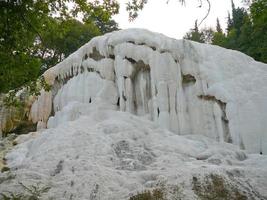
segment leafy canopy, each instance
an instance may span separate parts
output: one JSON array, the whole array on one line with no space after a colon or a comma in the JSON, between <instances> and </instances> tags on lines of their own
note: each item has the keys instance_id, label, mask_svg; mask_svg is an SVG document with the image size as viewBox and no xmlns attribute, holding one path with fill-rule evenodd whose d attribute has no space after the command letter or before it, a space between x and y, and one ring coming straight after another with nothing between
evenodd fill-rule
<instances>
[{"instance_id":1,"label":"leafy canopy","mask_svg":"<svg viewBox=\"0 0 267 200\"><path fill-rule=\"evenodd\" d=\"M54 65L70 54L93 37L114 30L118 28L117 23L111 19L112 15L118 13L119 5L117 1L113 0L94 1L74 0L5 0L0 2L0 93L6 92L34 80L46 69ZM78 17L81 21L77 21Z\"/></svg>"},{"instance_id":2,"label":"leafy canopy","mask_svg":"<svg viewBox=\"0 0 267 200\"><path fill-rule=\"evenodd\" d=\"M220 24L219 20L217 18L216 30L212 30L211 28L199 30L197 23L194 28L186 34L185 39L217 45L227 48L237 50L247 54L252 57L256 60L267 63L267 4L267 0L254 0L250 2L248 10L241 8L236 8L232 0L232 12L228 14L227 27L225 33L223 31Z\"/></svg>"}]
</instances>

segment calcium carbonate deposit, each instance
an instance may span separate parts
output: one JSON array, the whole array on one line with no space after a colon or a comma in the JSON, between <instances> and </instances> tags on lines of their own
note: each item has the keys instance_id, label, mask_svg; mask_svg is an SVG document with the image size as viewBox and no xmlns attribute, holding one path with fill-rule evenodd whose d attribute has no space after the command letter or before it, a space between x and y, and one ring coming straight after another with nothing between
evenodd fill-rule
<instances>
[{"instance_id":1,"label":"calcium carbonate deposit","mask_svg":"<svg viewBox=\"0 0 267 200\"><path fill-rule=\"evenodd\" d=\"M93 39L56 66L46 71L43 76L52 87L51 91L41 91L41 95L31 106L29 119L36 124L39 132L18 138L18 144L6 157L7 163L11 170L0 175L0 192L10 191L23 192L23 185L29 186L37 184L48 186L49 190L42 193L42 199L55 199L126 200L143 191L159 187L166 192L166 199L208 199L208 196L201 196L201 186L208 184L208 180L217 180L222 186L222 180L227 191L221 191L225 196L220 199L238 199L237 189L243 199L267 199L267 157L260 154L267 154L267 65L256 61L242 53L210 45L196 43L191 41L171 39L163 35L140 29L130 29L110 33ZM10 173L15 176L11 179L4 178Z\"/></svg>"}]
</instances>

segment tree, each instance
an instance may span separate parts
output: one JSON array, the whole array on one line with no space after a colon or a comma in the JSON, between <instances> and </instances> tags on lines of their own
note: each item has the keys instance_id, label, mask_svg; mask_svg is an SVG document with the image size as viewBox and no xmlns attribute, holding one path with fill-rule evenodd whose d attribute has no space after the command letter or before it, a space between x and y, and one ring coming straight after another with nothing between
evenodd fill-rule
<instances>
[{"instance_id":1,"label":"tree","mask_svg":"<svg viewBox=\"0 0 267 200\"><path fill-rule=\"evenodd\" d=\"M236 8L232 2L232 17L228 22L228 28L227 26L228 31L226 39L223 45L224 47L233 49L241 51L251 56L258 61L267 62L267 38L266 34L267 30L267 0L253 0L249 7L249 13L243 8Z\"/></svg>"},{"instance_id":2,"label":"tree","mask_svg":"<svg viewBox=\"0 0 267 200\"><path fill-rule=\"evenodd\" d=\"M58 63L75 51L84 44L94 37L102 34L98 27L93 23L83 23L77 20L73 19L69 19L65 20L61 18L52 18L50 17L44 25L41 31L42 36L45 42L45 46L41 43L35 46L35 50L34 55L42 60L42 65L41 72L42 72Z\"/></svg>"},{"instance_id":3,"label":"tree","mask_svg":"<svg viewBox=\"0 0 267 200\"><path fill-rule=\"evenodd\" d=\"M226 39L226 38L225 34L224 34L220 24L220 22L218 18L216 20L216 30L217 31L213 32L213 36L212 39L211 44L217 45L225 47ZM229 15L228 17L228 22L229 20Z\"/></svg>"},{"instance_id":4,"label":"tree","mask_svg":"<svg viewBox=\"0 0 267 200\"><path fill-rule=\"evenodd\" d=\"M22 52L15 52L12 54L4 53L4 50L2 45L1 44L0 61L0 92L7 92L8 90L16 88L27 82L35 80L38 77L41 63L39 59L37 59L26 53Z\"/></svg>"},{"instance_id":5,"label":"tree","mask_svg":"<svg viewBox=\"0 0 267 200\"><path fill-rule=\"evenodd\" d=\"M40 7L38 3L34 8L31 1L28 5L31 9L26 13L26 5L17 3L16 1L1 1L0 4L1 9L0 10L0 92L5 92L26 82L35 79L38 75L39 70L37 65L40 64L39 59L33 57L28 49L31 49L34 41L37 34L32 26L39 28L38 20L41 20L43 14L38 14L37 11ZM31 21L27 20L31 17Z\"/></svg>"},{"instance_id":6,"label":"tree","mask_svg":"<svg viewBox=\"0 0 267 200\"><path fill-rule=\"evenodd\" d=\"M203 43L205 42L204 38L204 34L203 33L199 31L197 21L195 21L195 25L193 29L187 33L186 34L184 37L184 39L186 39L198 42Z\"/></svg>"},{"instance_id":7,"label":"tree","mask_svg":"<svg viewBox=\"0 0 267 200\"><path fill-rule=\"evenodd\" d=\"M233 21L231 17L230 12L228 12L227 21L227 28L226 29L228 34L230 31L233 27Z\"/></svg>"},{"instance_id":8,"label":"tree","mask_svg":"<svg viewBox=\"0 0 267 200\"><path fill-rule=\"evenodd\" d=\"M243 8L233 8L232 15L232 19L233 25L232 23L232 28L236 29L237 33L237 35L240 35L241 32L241 28L244 23L246 18L247 18L248 15L246 10Z\"/></svg>"},{"instance_id":9,"label":"tree","mask_svg":"<svg viewBox=\"0 0 267 200\"><path fill-rule=\"evenodd\" d=\"M212 30L204 29L198 31L195 27L191 32L187 33L186 38L200 42L210 43L216 45L240 51L250 56L259 61L266 62L267 64L267 34L266 36L267 28L267 0L255 0L251 1L246 1L247 5L249 5L248 11L243 8L236 8L232 0L232 17L229 12L228 15L226 33L224 33L217 18L216 25L216 31L212 33Z\"/></svg>"},{"instance_id":10,"label":"tree","mask_svg":"<svg viewBox=\"0 0 267 200\"><path fill-rule=\"evenodd\" d=\"M251 20L251 24L246 24L246 28L245 26L243 32L250 26L252 26L251 38L253 39L253 47L254 48L250 49L250 55L254 57L257 60L267 63L267 34L266 36L267 30L267 0L254 0L251 5L250 8L251 15L250 16Z\"/></svg>"},{"instance_id":11,"label":"tree","mask_svg":"<svg viewBox=\"0 0 267 200\"><path fill-rule=\"evenodd\" d=\"M184 39L186 39L202 43L212 44L213 43L215 31L211 28L204 28L199 31L196 21L195 23L195 27L188 32L184 37Z\"/></svg>"},{"instance_id":12,"label":"tree","mask_svg":"<svg viewBox=\"0 0 267 200\"><path fill-rule=\"evenodd\" d=\"M219 19L217 17L216 22L216 31L219 33L223 33L223 31L221 27Z\"/></svg>"},{"instance_id":13,"label":"tree","mask_svg":"<svg viewBox=\"0 0 267 200\"><path fill-rule=\"evenodd\" d=\"M214 36L214 30L211 28L205 28L201 30L201 34L203 38L204 42L204 43L211 44L212 44Z\"/></svg>"},{"instance_id":14,"label":"tree","mask_svg":"<svg viewBox=\"0 0 267 200\"><path fill-rule=\"evenodd\" d=\"M31 0L6 0L0 2L0 93L10 90L36 79L40 74L41 66L49 67L60 61L63 57L68 55L93 37L98 35L116 28L116 23L111 21L111 17L118 12L119 4L113 0L104 0L100 2L96 0L88 2L77 0L45 0L41 1ZM82 23L75 20L78 15L82 17ZM66 5L71 2L74 5L71 7ZM53 16L59 16L55 19Z\"/></svg>"}]
</instances>

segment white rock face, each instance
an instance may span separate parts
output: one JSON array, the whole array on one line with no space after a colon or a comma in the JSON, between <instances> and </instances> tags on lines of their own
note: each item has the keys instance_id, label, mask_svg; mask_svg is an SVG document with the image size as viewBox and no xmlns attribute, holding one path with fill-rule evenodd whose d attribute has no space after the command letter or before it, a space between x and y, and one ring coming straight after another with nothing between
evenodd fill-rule
<instances>
[{"instance_id":1,"label":"white rock face","mask_svg":"<svg viewBox=\"0 0 267 200\"><path fill-rule=\"evenodd\" d=\"M89 104L93 102L99 107L116 109L145 117L155 122L162 127L181 135L194 134L204 135L222 142L223 141L232 143L250 152L267 154L267 94L267 64L256 62L251 58L239 52L209 45L201 44L184 40L177 40L169 38L163 35L140 29L131 29L114 32L93 39L56 66L46 71L44 75L46 81L53 85L51 101L47 100L49 93L41 96L32 108L32 117L46 123L52 105L54 116L49 118L48 127L55 127L64 121L74 120L81 114L90 114L80 110L66 111L73 102L85 103ZM41 110L47 107L47 111ZM43 96L46 100L41 100Z\"/></svg>"},{"instance_id":2,"label":"white rock face","mask_svg":"<svg viewBox=\"0 0 267 200\"><path fill-rule=\"evenodd\" d=\"M39 184L50 187L49 191L41 193L42 199L50 199L129 200L133 194L164 185L169 192L166 200L180 199L191 200L199 199L193 182L202 179L201 185L205 184L206 177L214 174L222 177L228 188L233 188L232 192L240 191L249 199L261 200L267 198L267 156L258 153L267 154L267 65L256 62L251 58L239 52L228 50L215 46L200 44L184 40L175 40L162 35L139 29L130 29L111 33L93 39L62 62L45 72L44 77L52 86L52 90L48 92L43 91L31 107L30 118L33 122L38 122L39 132L20 137L15 141L19 144L5 157L11 172L0 173L0 194L7 191L18 193L25 192L19 182L29 187ZM181 188L179 195L174 193L172 188ZM229 196L225 199L236 199ZM247 154L252 152L257 154Z\"/></svg>"},{"instance_id":3,"label":"white rock face","mask_svg":"<svg viewBox=\"0 0 267 200\"><path fill-rule=\"evenodd\" d=\"M19 138L18 143L23 142L6 156L12 174L17 176L13 179L6 179L4 174L0 174L0 193L8 191L15 193L25 193L19 182L23 183L27 187L39 185L40 188L51 187L49 191L41 194L41 199L52 199L63 200L67 199L88 200L128 200L133 194L158 187L163 184L167 188L179 187L181 191L179 195L168 194L168 200L182 199L187 200L198 200L192 185L193 176L199 178L212 174L217 174L231 183L231 188L237 188L241 191L245 191L247 199L262 200L267 198L267 155L248 155L236 146L228 143L218 142L201 135L193 135L181 136L167 130L159 128L156 124L142 117L133 115L127 112L120 112L107 109L101 110L95 107L94 102L90 105L81 103L72 103L68 111L64 110L64 114L70 116L78 110L89 114L80 117L74 121L62 122L55 128L46 129L40 134Z\"/></svg>"}]
</instances>

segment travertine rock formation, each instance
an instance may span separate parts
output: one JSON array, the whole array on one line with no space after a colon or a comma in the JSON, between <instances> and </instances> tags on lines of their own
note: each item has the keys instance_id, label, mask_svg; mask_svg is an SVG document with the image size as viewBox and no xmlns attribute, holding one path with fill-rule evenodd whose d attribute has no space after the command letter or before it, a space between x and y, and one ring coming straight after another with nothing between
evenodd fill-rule
<instances>
[{"instance_id":1,"label":"travertine rock formation","mask_svg":"<svg viewBox=\"0 0 267 200\"><path fill-rule=\"evenodd\" d=\"M200 199L253 199L258 200L267 199L267 156L258 153L267 154L267 95L267 65L256 62L251 58L239 52L228 50L215 46L200 44L184 40L177 40L144 30L132 29L110 33L92 40L56 66L45 72L44 78L53 88L49 91L42 90L40 96L35 98L27 115L32 122L37 123L38 132L20 136L13 142L18 145L5 155L5 169L11 171L0 174L0 194L20 194L27 195L30 188L41 191L37 198L49 199L130 200L134 196L148 190L161 191L164 198L169 200L178 199L193 200ZM240 149L241 148L257 154L250 154Z\"/></svg>"},{"instance_id":2,"label":"travertine rock formation","mask_svg":"<svg viewBox=\"0 0 267 200\"><path fill-rule=\"evenodd\" d=\"M233 143L250 152L267 153L267 94L267 65L255 61L251 58L239 52L209 45L201 44L184 40L175 40L162 35L139 29L131 29L111 33L95 38L57 65L44 73L45 80L54 87L51 92L42 91L41 95L32 107L30 117L33 122L38 122L38 128L54 127L65 121L73 120L82 114L86 114L86 108L70 106L72 102L78 102L86 104L95 104L95 106L129 112L136 115L145 117L155 122L161 126L181 135L190 134L200 134L222 141Z\"/></svg>"}]
</instances>

